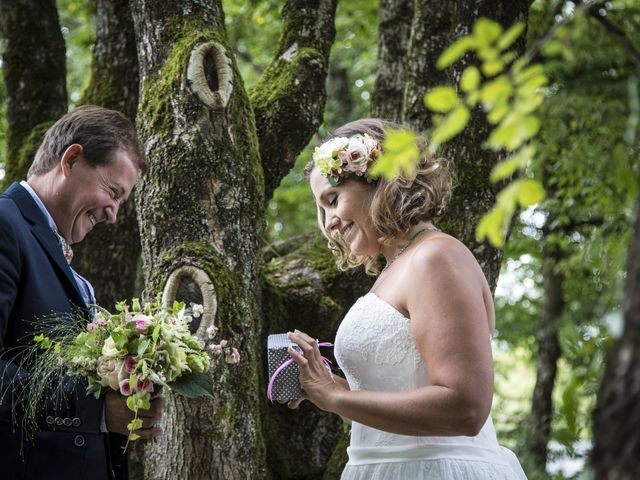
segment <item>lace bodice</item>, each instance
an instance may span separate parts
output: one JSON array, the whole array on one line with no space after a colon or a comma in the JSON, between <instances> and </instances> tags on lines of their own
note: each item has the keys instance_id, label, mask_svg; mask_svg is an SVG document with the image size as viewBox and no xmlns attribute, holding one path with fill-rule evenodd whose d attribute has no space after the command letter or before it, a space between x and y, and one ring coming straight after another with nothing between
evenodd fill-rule
<instances>
[{"instance_id":1,"label":"lace bodice","mask_svg":"<svg viewBox=\"0 0 640 480\"><path fill-rule=\"evenodd\" d=\"M416 347L410 332L410 321L392 306L373 293L369 293L357 301L346 315L337 332L334 349L336 359L347 379L352 390L397 391L419 388L430 384L425 362ZM430 445L465 446L471 443L475 446L490 450L499 450L493 425L490 417L477 437L420 437L391 434L354 422L352 426L350 454L355 452L358 448L383 447L415 447Z\"/></svg>"}]
</instances>

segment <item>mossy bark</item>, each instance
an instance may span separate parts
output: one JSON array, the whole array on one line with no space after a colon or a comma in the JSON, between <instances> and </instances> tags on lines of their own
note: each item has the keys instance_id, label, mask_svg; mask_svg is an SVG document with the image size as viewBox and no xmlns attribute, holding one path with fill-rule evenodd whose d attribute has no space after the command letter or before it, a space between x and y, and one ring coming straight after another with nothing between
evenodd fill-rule
<instances>
[{"instance_id":1,"label":"mossy bark","mask_svg":"<svg viewBox=\"0 0 640 480\"><path fill-rule=\"evenodd\" d=\"M145 445L144 478L174 478L205 479L265 478L266 468L259 399L263 394L258 381L259 356L258 344L261 292L259 288L260 242L264 229L264 190L253 113L226 39L221 2L140 0L132 3L140 69L141 93L138 123L149 165L148 171L139 182L136 199L142 239L146 292L151 296L161 289L172 270L181 265L192 265L207 272L215 286L219 304L214 322L230 342L239 349L242 361L234 368L223 364L214 369L216 387L214 399L186 400L167 395L167 407L162 422L165 432L156 443ZM205 73L202 84L187 79L189 61L195 49L211 43L226 60L224 65L203 58L199 66ZM230 86L219 83L230 70L232 91L227 104L215 107L204 102L195 91L214 93Z\"/></svg>"},{"instance_id":2,"label":"mossy bark","mask_svg":"<svg viewBox=\"0 0 640 480\"><path fill-rule=\"evenodd\" d=\"M263 287L264 331L262 345L266 344L266 334L271 333L283 333L296 328L324 341L333 341L339 323L356 298L364 294L372 285L373 277L367 277L361 269L340 273L335 266L335 260L328 250L325 238L320 235L307 235L290 240L283 244L276 244L265 251L266 266ZM345 435L342 420L336 415L321 411L308 402L304 402L298 410L292 411L285 406L276 403L267 405L264 421L268 460L273 478L322 479L333 455L334 470L342 470L346 454L346 445L338 441ZM336 365L331 349L323 349L323 354ZM263 371L262 386L268 382Z\"/></svg>"},{"instance_id":3,"label":"mossy bark","mask_svg":"<svg viewBox=\"0 0 640 480\"><path fill-rule=\"evenodd\" d=\"M282 10L283 32L273 60L251 92L251 100L254 111L259 141L261 158L265 176L265 200L269 200L282 179L293 166L297 157L321 124L326 97L325 85L328 69L330 49L335 37L334 20L337 0L287 0Z\"/></svg>"},{"instance_id":4,"label":"mossy bark","mask_svg":"<svg viewBox=\"0 0 640 480\"><path fill-rule=\"evenodd\" d=\"M378 51L377 68L374 91L372 96L371 105L372 116L397 121L402 121L406 76L407 53L411 31L411 21L413 17L414 0L380 0L380 17L378 39Z\"/></svg>"},{"instance_id":5,"label":"mossy bark","mask_svg":"<svg viewBox=\"0 0 640 480\"><path fill-rule=\"evenodd\" d=\"M121 111L131 119L135 120L139 96L139 84L138 65L134 30L128 0L98 0L96 15L96 38L90 83L84 94L82 103L98 105ZM139 295L134 288L139 257L141 252L140 238L133 196L119 209L117 224L98 224L83 242L74 247L74 268L91 281L95 288L97 303L112 309L117 301Z\"/></svg>"},{"instance_id":6,"label":"mossy bark","mask_svg":"<svg viewBox=\"0 0 640 480\"><path fill-rule=\"evenodd\" d=\"M407 57L407 79L404 99L403 120L419 131L427 131L431 126L431 114L424 104L423 96L430 89L441 84L456 85L461 73L472 60L468 55L448 69L438 70L435 65L443 50L461 36L470 32L475 21L482 16L493 19L507 28L517 21L527 22L529 2L524 0L508 2L501 0L485 0L474 2L433 2L421 0L416 2ZM499 186L491 183L489 177L492 168L502 157L498 154L481 147L491 130L481 111L473 111L470 122L461 134L445 146L443 154L453 160L457 177L456 188L451 202L444 217L438 223L439 227L457 237L474 253L486 276L492 289L496 287L503 252L475 239L475 230L481 216L494 205ZM525 46L523 38L515 44L516 53L522 54Z\"/></svg>"},{"instance_id":7,"label":"mossy bark","mask_svg":"<svg viewBox=\"0 0 640 480\"><path fill-rule=\"evenodd\" d=\"M5 177L0 187L0 191L9 186L11 182L25 179L29 166L47 128L67 111L65 48L54 0L1 0L0 5L0 19L2 35L5 42L2 65L7 96L7 148L5 170Z\"/></svg>"},{"instance_id":8,"label":"mossy bark","mask_svg":"<svg viewBox=\"0 0 640 480\"><path fill-rule=\"evenodd\" d=\"M594 412L594 446L591 456L591 463L595 472L595 478L602 480L630 480L640 478L640 435L637 427L640 423L640 297L638 293L640 289L640 196L635 205L636 216L634 226L634 232L628 255L627 276L624 297L624 331L609 353L607 363L598 395L596 408Z\"/></svg>"}]
</instances>

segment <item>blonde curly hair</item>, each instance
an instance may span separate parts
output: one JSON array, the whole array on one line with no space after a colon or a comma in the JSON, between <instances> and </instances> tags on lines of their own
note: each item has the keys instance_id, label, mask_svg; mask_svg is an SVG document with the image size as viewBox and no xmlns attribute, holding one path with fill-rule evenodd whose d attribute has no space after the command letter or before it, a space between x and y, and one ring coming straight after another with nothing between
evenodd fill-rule
<instances>
[{"instance_id":1,"label":"blonde curly hair","mask_svg":"<svg viewBox=\"0 0 640 480\"><path fill-rule=\"evenodd\" d=\"M443 214L453 189L453 177L450 162L443 158L436 158L430 153L426 138L419 136L420 159L416 167L415 173L410 177L402 175L390 180L381 177L370 184L374 192L369 211L373 225L382 244L388 244L398 237L406 235L410 229L421 222L433 220ZM324 210L317 205L319 227L328 240L328 247L337 258L336 263L339 269L344 270L363 265L367 274L376 276L380 271L379 255L358 256L352 253L349 246L337 232L330 233L325 230ZM385 131L396 129L409 129L403 125L381 119L369 118L354 121L346 124L334 131L324 142L336 137L350 137L357 134L368 134L382 145ZM363 178L352 175L336 188L339 188L352 181L367 182ZM315 166L312 159L305 167L305 174L308 179Z\"/></svg>"}]
</instances>

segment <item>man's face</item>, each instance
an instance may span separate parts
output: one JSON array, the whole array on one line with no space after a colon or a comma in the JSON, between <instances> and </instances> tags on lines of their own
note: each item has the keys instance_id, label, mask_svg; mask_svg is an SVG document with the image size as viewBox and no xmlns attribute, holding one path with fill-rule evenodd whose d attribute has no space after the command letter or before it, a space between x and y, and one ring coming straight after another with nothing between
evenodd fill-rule
<instances>
[{"instance_id":1,"label":"man's face","mask_svg":"<svg viewBox=\"0 0 640 480\"><path fill-rule=\"evenodd\" d=\"M126 150L118 149L113 154L112 163L93 168L85 160L81 151L66 164L65 176L57 195L55 220L61 235L71 244L80 242L95 225L103 221L114 223L120 206L127 200L138 178L139 172Z\"/></svg>"}]
</instances>

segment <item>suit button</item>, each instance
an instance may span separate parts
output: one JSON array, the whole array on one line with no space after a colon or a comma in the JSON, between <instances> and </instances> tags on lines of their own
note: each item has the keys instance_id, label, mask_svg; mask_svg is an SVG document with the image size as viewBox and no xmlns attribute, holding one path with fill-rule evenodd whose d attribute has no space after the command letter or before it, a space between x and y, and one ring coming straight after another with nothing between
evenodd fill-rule
<instances>
[{"instance_id":1,"label":"suit button","mask_svg":"<svg viewBox=\"0 0 640 480\"><path fill-rule=\"evenodd\" d=\"M63 419L60 417L55 417L55 425L60 426L64 425L63 424Z\"/></svg>"},{"instance_id":2,"label":"suit button","mask_svg":"<svg viewBox=\"0 0 640 480\"><path fill-rule=\"evenodd\" d=\"M49 425L53 425L55 421L54 417L49 415L49 416L46 417L46 423Z\"/></svg>"},{"instance_id":3,"label":"suit button","mask_svg":"<svg viewBox=\"0 0 640 480\"><path fill-rule=\"evenodd\" d=\"M64 426L69 427L72 425L72 419L67 417L63 419L63 422Z\"/></svg>"},{"instance_id":4,"label":"suit button","mask_svg":"<svg viewBox=\"0 0 640 480\"><path fill-rule=\"evenodd\" d=\"M81 435L76 435L74 439L74 445L78 447L81 447L85 445L85 438Z\"/></svg>"},{"instance_id":5,"label":"suit button","mask_svg":"<svg viewBox=\"0 0 640 480\"><path fill-rule=\"evenodd\" d=\"M74 427L78 427L80 426L82 422L81 422L80 418L76 417L72 419L72 426Z\"/></svg>"}]
</instances>

